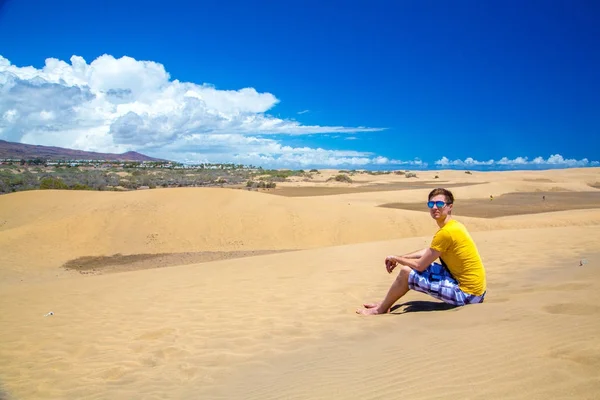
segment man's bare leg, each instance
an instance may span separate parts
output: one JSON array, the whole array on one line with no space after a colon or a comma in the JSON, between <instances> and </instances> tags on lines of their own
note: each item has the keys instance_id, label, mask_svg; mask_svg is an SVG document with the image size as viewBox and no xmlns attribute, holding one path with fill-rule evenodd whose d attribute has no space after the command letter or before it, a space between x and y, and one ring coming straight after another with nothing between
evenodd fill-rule
<instances>
[{"instance_id":1,"label":"man's bare leg","mask_svg":"<svg viewBox=\"0 0 600 400\"><path fill-rule=\"evenodd\" d=\"M412 269L403 265L396 279L392 285L383 301L378 303L371 303L363 304L365 308L355 311L359 314L368 315L374 315L387 313L393 304L404 295L408 292L408 278Z\"/></svg>"}]
</instances>

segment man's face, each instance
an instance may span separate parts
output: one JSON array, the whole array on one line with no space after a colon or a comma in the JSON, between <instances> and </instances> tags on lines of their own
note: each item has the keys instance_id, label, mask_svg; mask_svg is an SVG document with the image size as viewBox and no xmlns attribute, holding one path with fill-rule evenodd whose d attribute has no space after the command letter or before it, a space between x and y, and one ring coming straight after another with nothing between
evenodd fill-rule
<instances>
[{"instance_id":1,"label":"man's face","mask_svg":"<svg viewBox=\"0 0 600 400\"><path fill-rule=\"evenodd\" d=\"M433 207L429 209L431 217L436 220L445 219L448 215L452 208L452 204L446 204L446 197L441 194L433 197L429 200L430 203L433 202ZM443 203L442 207L438 207L440 201Z\"/></svg>"}]
</instances>

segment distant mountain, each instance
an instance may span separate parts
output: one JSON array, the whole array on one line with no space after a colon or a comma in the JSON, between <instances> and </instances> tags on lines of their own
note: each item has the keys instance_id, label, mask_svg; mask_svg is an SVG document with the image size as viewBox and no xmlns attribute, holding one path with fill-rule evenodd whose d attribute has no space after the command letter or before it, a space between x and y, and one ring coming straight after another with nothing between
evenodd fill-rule
<instances>
[{"instance_id":1,"label":"distant mountain","mask_svg":"<svg viewBox=\"0 0 600 400\"><path fill-rule=\"evenodd\" d=\"M11 142L0 140L0 159L10 158L15 159L32 159L39 158L47 160L71 160L75 159L96 160L119 161L168 161L147 156L143 154L132 151L120 154L91 152L50 146L33 145Z\"/></svg>"}]
</instances>

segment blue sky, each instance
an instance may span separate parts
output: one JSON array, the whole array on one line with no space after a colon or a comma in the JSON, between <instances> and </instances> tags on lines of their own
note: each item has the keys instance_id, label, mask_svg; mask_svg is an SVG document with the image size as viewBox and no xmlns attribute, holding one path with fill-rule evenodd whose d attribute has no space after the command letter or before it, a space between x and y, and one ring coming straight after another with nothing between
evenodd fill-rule
<instances>
[{"instance_id":1,"label":"blue sky","mask_svg":"<svg viewBox=\"0 0 600 400\"><path fill-rule=\"evenodd\" d=\"M120 152L134 150L153 156L189 162L229 162L286 168L328 167L381 169L456 168L483 169L597 166L600 154L600 3L595 1L370 1L151 1L0 0L0 139L34 144L53 145L95 151Z\"/></svg>"}]
</instances>

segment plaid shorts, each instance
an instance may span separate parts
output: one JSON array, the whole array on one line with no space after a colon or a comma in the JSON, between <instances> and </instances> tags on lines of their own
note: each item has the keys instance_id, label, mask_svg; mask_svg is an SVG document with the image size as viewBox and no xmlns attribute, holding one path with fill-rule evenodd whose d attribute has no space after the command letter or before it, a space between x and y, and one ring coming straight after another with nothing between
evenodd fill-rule
<instances>
[{"instance_id":1,"label":"plaid shorts","mask_svg":"<svg viewBox=\"0 0 600 400\"><path fill-rule=\"evenodd\" d=\"M408 279L408 284L409 288L432 296L447 303L459 306L463 306L467 304L482 303L484 299L485 293L480 296L471 295L464 292L460 289L458 283L451 274L447 268L437 263L432 263L425 271L419 272L412 270Z\"/></svg>"}]
</instances>

